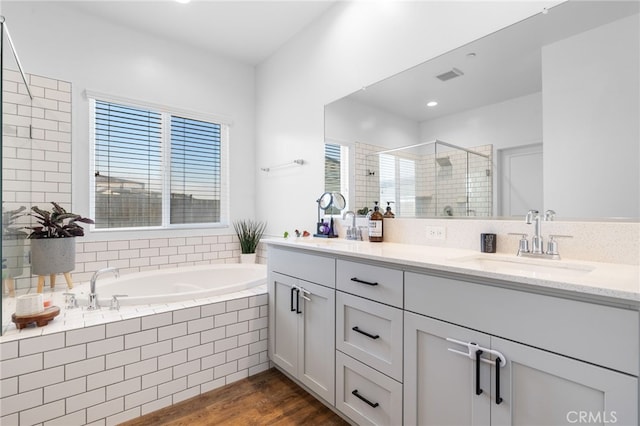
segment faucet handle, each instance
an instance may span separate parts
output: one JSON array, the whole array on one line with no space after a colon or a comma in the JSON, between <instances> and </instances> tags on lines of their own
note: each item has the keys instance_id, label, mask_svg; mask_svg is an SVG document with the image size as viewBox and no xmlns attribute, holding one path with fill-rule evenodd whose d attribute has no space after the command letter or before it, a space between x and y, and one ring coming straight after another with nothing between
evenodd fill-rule
<instances>
[{"instance_id":1,"label":"faucet handle","mask_svg":"<svg viewBox=\"0 0 640 426\"><path fill-rule=\"evenodd\" d=\"M66 292L62 294L65 296L65 304L66 309L69 309L78 308L78 302L76 297L74 293L73 293Z\"/></svg>"},{"instance_id":2,"label":"faucet handle","mask_svg":"<svg viewBox=\"0 0 640 426\"><path fill-rule=\"evenodd\" d=\"M508 233L508 235L516 235L521 236L521 238L519 242L519 245L517 255L521 255L523 253L529 253L530 251L529 246L529 242L527 239L528 234L522 233Z\"/></svg>"},{"instance_id":3,"label":"faucet handle","mask_svg":"<svg viewBox=\"0 0 640 426\"><path fill-rule=\"evenodd\" d=\"M547 244L547 249L546 253L549 255L554 256L558 256L559 258L558 243L555 238L573 238L573 236L567 235L562 235L556 234L554 235L549 235L549 240Z\"/></svg>"},{"instance_id":4,"label":"faucet handle","mask_svg":"<svg viewBox=\"0 0 640 426\"><path fill-rule=\"evenodd\" d=\"M118 310L119 312L120 304L120 303L118 299L120 297L128 297L128 295L121 294L117 294L112 296L111 304L110 306L110 310Z\"/></svg>"},{"instance_id":5,"label":"faucet handle","mask_svg":"<svg viewBox=\"0 0 640 426\"><path fill-rule=\"evenodd\" d=\"M545 221L553 221L555 217L556 213L554 210L553 210L550 209L545 211L544 218Z\"/></svg>"}]
</instances>

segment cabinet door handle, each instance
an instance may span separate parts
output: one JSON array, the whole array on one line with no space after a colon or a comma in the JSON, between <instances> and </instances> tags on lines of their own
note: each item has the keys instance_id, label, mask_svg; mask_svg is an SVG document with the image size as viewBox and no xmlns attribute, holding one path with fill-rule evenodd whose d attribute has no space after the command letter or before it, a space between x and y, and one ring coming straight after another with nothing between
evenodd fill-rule
<instances>
[{"instance_id":1,"label":"cabinet door handle","mask_svg":"<svg viewBox=\"0 0 640 426\"><path fill-rule=\"evenodd\" d=\"M290 309L292 312L295 311L294 304L293 306L294 294L295 288L293 287L291 288L290 301Z\"/></svg>"},{"instance_id":2,"label":"cabinet door handle","mask_svg":"<svg viewBox=\"0 0 640 426\"><path fill-rule=\"evenodd\" d=\"M366 398L362 396L359 394L357 389L356 389L352 391L352 394L372 407L375 408L379 406L379 403L373 403Z\"/></svg>"},{"instance_id":3,"label":"cabinet door handle","mask_svg":"<svg viewBox=\"0 0 640 426\"><path fill-rule=\"evenodd\" d=\"M376 282L372 282L361 280L356 277L352 277L354 278L351 278L351 281L355 282L372 286L376 286L379 284Z\"/></svg>"},{"instance_id":4,"label":"cabinet door handle","mask_svg":"<svg viewBox=\"0 0 640 426\"><path fill-rule=\"evenodd\" d=\"M296 290L296 313L299 314L303 312L300 309L300 291L297 287Z\"/></svg>"},{"instance_id":5,"label":"cabinet door handle","mask_svg":"<svg viewBox=\"0 0 640 426\"><path fill-rule=\"evenodd\" d=\"M358 326L355 326L351 328L354 331L364 335L374 340L379 338L381 336L377 335L373 335L364 331L360 330Z\"/></svg>"},{"instance_id":6,"label":"cabinet door handle","mask_svg":"<svg viewBox=\"0 0 640 426\"><path fill-rule=\"evenodd\" d=\"M480 386L480 372L481 356L483 352L482 350L476 350L475 354L476 358L475 360L476 364L476 395L480 395L484 392L483 391Z\"/></svg>"},{"instance_id":7,"label":"cabinet door handle","mask_svg":"<svg viewBox=\"0 0 640 426\"><path fill-rule=\"evenodd\" d=\"M501 360L498 356L495 360L495 364L496 390L496 397L495 402L498 406L502 401L503 403L503 399L500 395L500 368Z\"/></svg>"}]
</instances>

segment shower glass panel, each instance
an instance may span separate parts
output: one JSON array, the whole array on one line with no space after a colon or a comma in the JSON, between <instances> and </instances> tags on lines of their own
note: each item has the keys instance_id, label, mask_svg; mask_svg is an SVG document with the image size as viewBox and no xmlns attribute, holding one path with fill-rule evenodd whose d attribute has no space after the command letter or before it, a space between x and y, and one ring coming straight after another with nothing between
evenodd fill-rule
<instances>
[{"instance_id":1,"label":"shower glass panel","mask_svg":"<svg viewBox=\"0 0 640 426\"><path fill-rule=\"evenodd\" d=\"M449 217L484 216L492 214L492 208L491 145L476 147L472 150L441 141L436 141L388 150L378 150L366 155L365 170L355 170L358 175L366 177L366 194L357 195L360 201L371 207L374 201L379 201L382 211L389 202L395 214L400 217Z\"/></svg>"},{"instance_id":2,"label":"shower glass panel","mask_svg":"<svg viewBox=\"0 0 640 426\"><path fill-rule=\"evenodd\" d=\"M23 228L29 224L29 217L24 215L30 209L32 198L31 181L33 156L31 135L32 113L32 101L28 84L24 77L19 63L11 45L4 18L0 17L1 32L2 62L0 68L2 101L0 105L1 111L2 191L2 306L1 315L2 321L0 330L4 333L5 328L10 324L14 295L28 291L31 279L28 257L28 245L27 234Z\"/></svg>"}]
</instances>

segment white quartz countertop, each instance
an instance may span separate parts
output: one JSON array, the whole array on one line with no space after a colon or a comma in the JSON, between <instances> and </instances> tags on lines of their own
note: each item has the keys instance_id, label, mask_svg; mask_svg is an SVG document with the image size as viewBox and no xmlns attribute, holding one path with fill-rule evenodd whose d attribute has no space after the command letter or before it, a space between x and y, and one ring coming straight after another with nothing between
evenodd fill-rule
<instances>
[{"instance_id":1,"label":"white quartz countertop","mask_svg":"<svg viewBox=\"0 0 640 426\"><path fill-rule=\"evenodd\" d=\"M396 264L400 266L414 267L504 281L538 287L545 289L579 293L583 295L618 299L637 305L640 300L640 268L634 265L594 262L569 259L556 260L525 258L507 254L489 254L470 250L383 242L376 243L338 239L307 238L272 238L261 240L266 244L310 250L328 254L343 255L373 261L378 261Z\"/></svg>"}]
</instances>

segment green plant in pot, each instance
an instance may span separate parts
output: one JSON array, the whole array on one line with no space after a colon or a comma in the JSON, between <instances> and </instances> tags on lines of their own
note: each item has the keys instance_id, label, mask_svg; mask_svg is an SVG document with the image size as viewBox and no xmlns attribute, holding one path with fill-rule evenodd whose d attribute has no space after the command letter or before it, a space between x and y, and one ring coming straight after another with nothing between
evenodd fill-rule
<instances>
[{"instance_id":1,"label":"green plant in pot","mask_svg":"<svg viewBox=\"0 0 640 426\"><path fill-rule=\"evenodd\" d=\"M241 263L255 263L255 253L260 240L262 237L266 228L266 223L264 222L249 220L233 221L234 228L239 240L241 248Z\"/></svg>"},{"instance_id":2,"label":"green plant in pot","mask_svg":"<svg viewBox=\"0 0 640 426\"><path fill-rule=\"evenodd\" d=\"M26 227L32 231L28 237L31 241L31 251L32 273L39 276L38 281L38 292L42 292L44 283L44 276L49 274L51 281L51 286L55 286L55 274L63 273L70 289L73 285L69 274L75 267L75 237L84 236L84 230L78 222L82 223L93 224L94 220L69 212L53 201L51 211L42 209L37 206L33 206L29 215L36 219L37 225Z\"/></svg>"}]
</instances>

